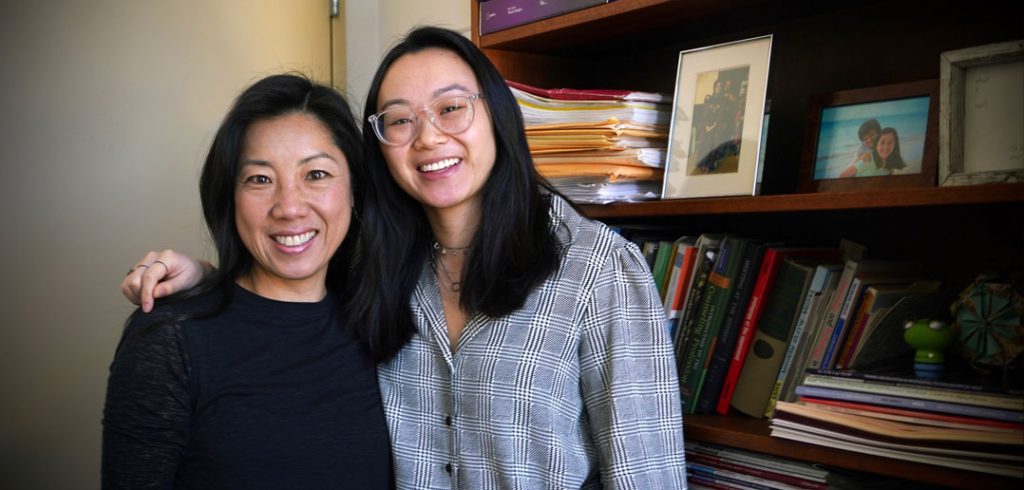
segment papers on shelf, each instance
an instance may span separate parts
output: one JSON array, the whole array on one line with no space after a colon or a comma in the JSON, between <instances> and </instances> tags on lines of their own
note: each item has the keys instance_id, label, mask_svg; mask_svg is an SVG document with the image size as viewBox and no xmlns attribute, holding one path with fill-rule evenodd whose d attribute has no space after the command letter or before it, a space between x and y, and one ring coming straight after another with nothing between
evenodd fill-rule
<instances>
[{"instance_id":1,"label":"papers on shelf","mask_svg":"<svg viewBox=\"0 0 1024 490\"><path fill-rule=\"evenodd\" d=\"M660 94L618 90L541 89L514 82L508 82L523 114L530 152L539 173L568 198L581 203L604 203L655 199L659 197L665 166L669 119L671 115L670 98Z\"/></svg>"}]
</instances>

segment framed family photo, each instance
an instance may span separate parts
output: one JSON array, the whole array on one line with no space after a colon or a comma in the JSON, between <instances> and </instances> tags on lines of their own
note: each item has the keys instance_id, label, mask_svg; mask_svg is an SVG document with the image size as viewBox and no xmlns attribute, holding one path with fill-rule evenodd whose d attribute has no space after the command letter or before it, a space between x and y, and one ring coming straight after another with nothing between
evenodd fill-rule
<instances>
[{"instance_id":1,"label":"framed family photo","mask_svg":"<svg viewBox=\"0 0 1024 490\"><path fill-rule=\"evenodd\" d=\"M680 52L679 58L665 174L662 192L662 199L743 195L755 195L765 105L772 36L761 37Z\"/></svg>"},{"instance_id":2,"label":"framed family photo","mask_svg":"<svg viewBox=\"0 0 1024 490\"><path fill-rule=\"evenodd\" d=\"M939 184L943 186L1024 181L1024 39L945 52L940 57L940 129Z\"/></svg>"},{"instance_id":3,"label":"framed family photo","mask_svg":"<svg viewBox=\"0 0 1024 490\"><path fill-rule=\"evenodd\" d=\"M805 192L840 191L845 190L935 186L937 163L938 79L823 94L812 98L800 170L800 191Z\"/></svg>"}]
</instances>

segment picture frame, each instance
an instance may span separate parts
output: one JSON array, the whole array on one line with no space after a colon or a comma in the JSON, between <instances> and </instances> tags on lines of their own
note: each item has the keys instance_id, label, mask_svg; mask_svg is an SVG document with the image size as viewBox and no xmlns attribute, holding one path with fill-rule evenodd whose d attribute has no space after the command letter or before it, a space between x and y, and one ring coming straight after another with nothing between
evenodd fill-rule
<instances>
[{"instance_id":1,"label":"picture frame","mask_svg":"<svg viewBox=\"0 0 1024 490\"><path fill-rule=\"evenodd\" d=\"M1024 83L1024 39L943 52L940 56L940 125L939 182L941 186L1018 182L1024 181L1024 91L1020 90Z\"/></svg>"},{"instance_id":2,"label":"picture frame","mask_svg":"<svg viewBox=\"0 0 1024 490\"><path fill-rule=\"evenodd\" d=\"M760 147L763 143L762 132L772 40L772 34L679 52L665 173L662 189L662 199L749 195L756 194Z\"/></svg>"},{"instance_id":3,"label":"picture frame","mask_svg":"<svg viewBox=\"0 0 1024 490\"><path fill-rule=\"evenodd\" d=\"M800 165L799 192L824 192L935 186L937 170L939 93L939 79L926 80L820 94L811 98L806 132Z\"/></svg>"}]
</instances>

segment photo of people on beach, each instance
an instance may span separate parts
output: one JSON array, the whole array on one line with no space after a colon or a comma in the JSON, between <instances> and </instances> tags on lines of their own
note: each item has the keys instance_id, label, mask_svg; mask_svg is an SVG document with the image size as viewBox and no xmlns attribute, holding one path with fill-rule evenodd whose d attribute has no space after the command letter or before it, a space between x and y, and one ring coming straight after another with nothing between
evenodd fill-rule
<instances>
[{"instance_id":1,"label":"photo of people on beach","mask_svg":"<svg viewBox=\"0 0 1024 490\"><path fill-rule=\"evenodd\" d=\"M814 167L814 180L920 174L922 170L930 98L926 96L824 108L821 113Z\"/></svg>"}]
</instances>

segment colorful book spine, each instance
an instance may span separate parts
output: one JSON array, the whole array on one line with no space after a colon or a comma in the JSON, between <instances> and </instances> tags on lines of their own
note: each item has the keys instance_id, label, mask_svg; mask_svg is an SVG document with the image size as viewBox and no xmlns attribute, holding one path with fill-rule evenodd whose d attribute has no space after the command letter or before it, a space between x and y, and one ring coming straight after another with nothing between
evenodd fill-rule
<instances>
[{"instance_id":1,"label":"colorful book spine","mask_svg":"<svg viewBox=\"0 0 1024 490\"><path fill-rule=\"evenodd\" d=\"M696 413L707 414L714 413L719 399L730 360L735 349L738 335L742 322L742 317L745 312L764 250L764 244L760 242L752 242L747 245L745 254L735 281L735 289L731 295L715 346L708 364L707 373L698 398Z\"/></svg>"},{"instance_id":2,"label":"colorful book spine","mask_svg":"<svg viewBox=\"0 0 1024 490\"><path fill-rule=\"evenodd\" d=\"M753 345L745 363L736 386L731 407L742 413L758 418L762 418L768 402L786 350L792 338L792 333L801 303L805 296L816 266L802 263L795 257L785 259L778 273L775 285L767 300L762 319L754 335Z\"/></svg>"},{"instance_id":3,"label":"colorful book spine","mask_svg":"<svg viewBox=\"0 0 1024 490\"><path fill-rule=\"evenodd\" d=\"M684 413L694 413L708 365L709 357L717 340L719 329L726 313L727 304L730 296L735 287L735 280L741 265L747 241L734 236L726 236L722 240L712 269L709 273L697 319L684 356L684 369L680 381L682 388Z\"/></svg>"},{"instance_id":4,"label":"colorful book spine","mask_svg":"<svg viewBox=\"0 0 1024 490\"><path fill-rule=\"evenodd\" d=\"M736 343L722 387L716 409L719 414L727 414L730 408L735 389L747 357L756 329L764 310L765 300L773 284L780 265L785 257L790 256L835 255L839 253L834 249L818 248L805 248L785 247L775 244L766 248L764 253L756 280L742 320Z\"/></svg>"},{"instance_id":5,"label":"colorful book spine","mask_svg":"<svg viewBox=\"0 0 1024 490\"><path fill-rule=\"evenodd\" d=\"M807 322L816 298L823 291L829 274L841 266L833 264L819 264L815 268L807 293L801 303L800 312L795 323L790 341L787 346L777 378L766 406L764 416L769 419L773 414L776 402L782 398L784 387L787 381L796 377L790 375L799 352L809 343L806 339Z\"/></svg>"}]
</instances>

